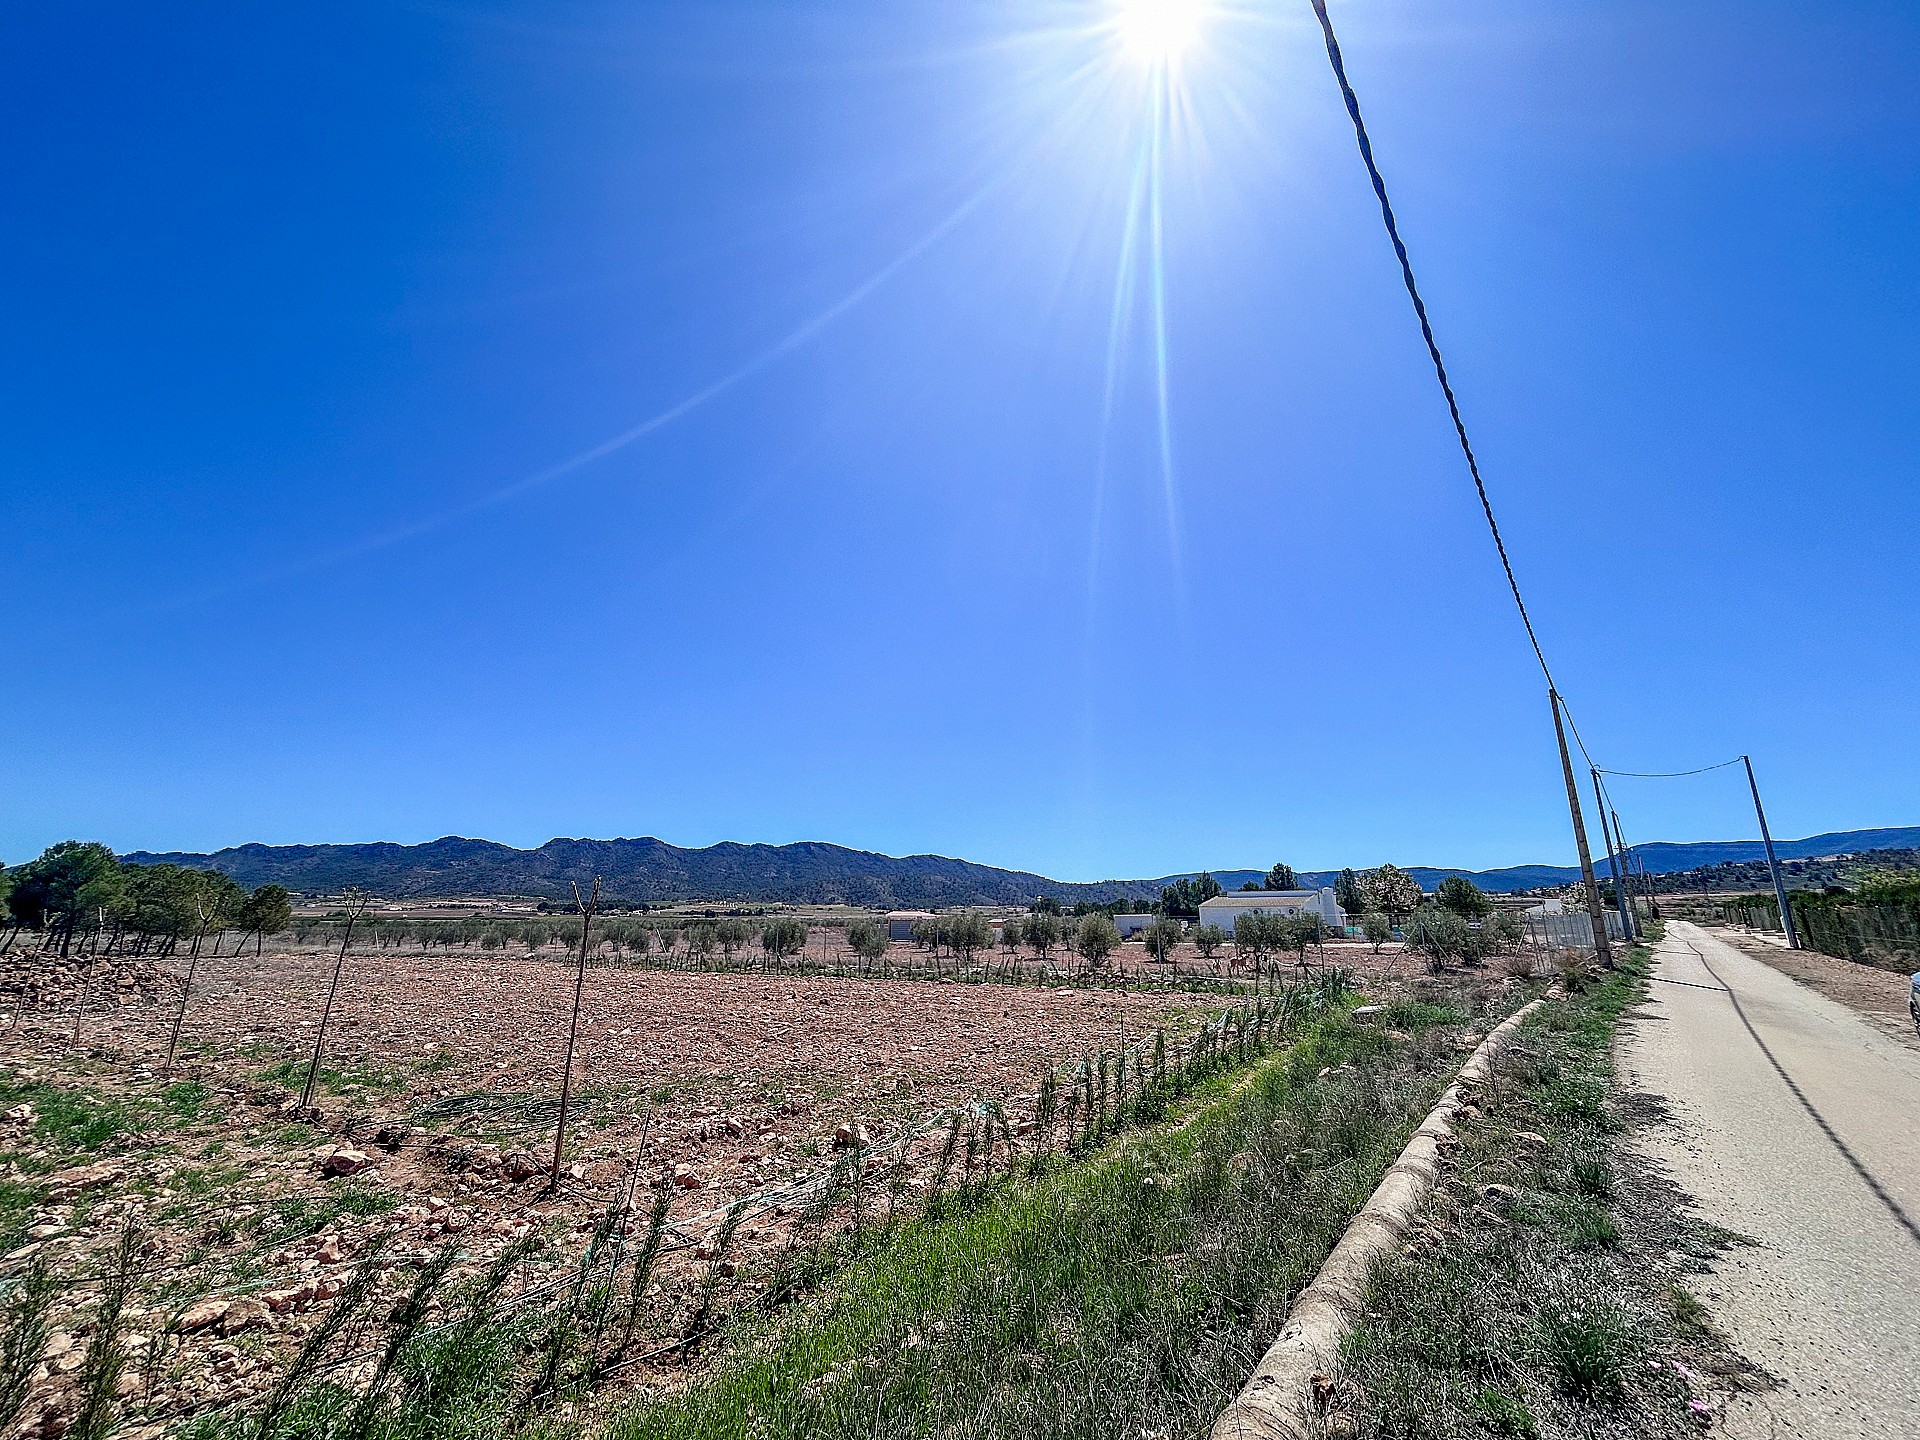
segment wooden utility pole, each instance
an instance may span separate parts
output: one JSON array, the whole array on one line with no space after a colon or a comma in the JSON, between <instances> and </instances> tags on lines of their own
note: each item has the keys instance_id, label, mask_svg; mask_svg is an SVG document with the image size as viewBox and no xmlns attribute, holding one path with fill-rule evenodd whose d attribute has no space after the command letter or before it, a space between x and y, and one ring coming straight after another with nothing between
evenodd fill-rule
<instances>
[{"instance_id":1,"label":"wooden utility pole","mask_svg":"<svg viewBox=\"0 0 1920 1440\"><path fill-rule=\"evenodd\" d=\"M370 898L366 892L350 886L344 893L346 924L326 998L313 1052L302 1093L301 1110L311 1109L313 1095L323 1056L326 1031L337 988L355 924L365 911Z\"/></svg>"},{"instance_id":2,"label":"wooden utility pole","mask_svg":"<svg viewBox=\"0 0 1920 1440\"><path fill-rule=\"evenodd\" d=\"M1772 880L1781 914L1784 931L1790 948L1800 948L1795 922L1791 911L1789 899L1762 805L1750 757L1743 755L1742 759L1745 766Z\"/></svg>"},{"instance_id":3,"label":"wooden utility pole","mask_svg":"<svg viewBox=\"0 0 1920 1440\"><path fill-rule=\"evenodd\" d=\"M559 1110L548 1191L557 1190L560 1180L572 1076L572 1065L576 1042L592 919L597 908L601 881L595 876L589 894L583 899L576 881L572 887L582 920L570 1026L564 1061Z\"/></svg>"},{"instance_id":4,"label":"wooden utility pole","mask_svg":"<svg viewBox=\"0 0 1920 1440\"><path fill-rule=\"evenodd\" d=\"M1612 954L1583 818L1578 797L1575 775L1567 745L1557 691L1550 686L1549 695L1565 786L1581 869L1596 955L1604 968L1613 969Z\"/></svg>"}]
</instances>

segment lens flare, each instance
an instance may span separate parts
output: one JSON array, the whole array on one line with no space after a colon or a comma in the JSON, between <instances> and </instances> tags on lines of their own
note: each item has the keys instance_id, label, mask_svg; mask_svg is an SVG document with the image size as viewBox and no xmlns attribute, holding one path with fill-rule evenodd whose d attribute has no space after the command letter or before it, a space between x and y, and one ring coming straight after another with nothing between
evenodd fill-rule
<instances>
[{"instance_id":1,"label":"lens flare","mask_svg":"<svg viewBox=\"0 0 1920 1440\"><path fill-rule=\"evenodd\" d=\"M1123 51L1138 63L1149 66L1171 66L1199 39L1205 15L1203 0L1116 0L1112 25Z\"/></svg>"}]
</instances>

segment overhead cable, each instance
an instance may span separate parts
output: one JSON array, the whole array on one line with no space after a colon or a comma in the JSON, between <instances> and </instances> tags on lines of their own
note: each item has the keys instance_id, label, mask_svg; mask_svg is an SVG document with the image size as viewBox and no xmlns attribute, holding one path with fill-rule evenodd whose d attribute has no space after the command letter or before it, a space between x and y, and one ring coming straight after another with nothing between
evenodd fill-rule
<instances>
[{"instance_id":1,"label":"overhead cable","mask_svg":"<svg viewBox=\"0 0 1920 1440\"><path fill-rule=\"evenodd\" d=\"M1678 778L1707 773L1742 763L1744 756L1737 756L1729 760L1693 769L1676 772L1630 772L1597 767L1601 774L1630 778Z\"/></svg>"},{"instance_id":2,"label":"overhead cable","mask_svg":"<svg viewBox=\"0 0 1920 1440\"><path fill-rule=\"evenodd\" d=\"M1400 266L1405 287L1410 298L1488 526L1513 597L1532 649L1551 689L1555 683L1520 590L1437 342L1375 157L1356 94L1348 79L1341 53L1324 0L1310 0L1325 38L1327 52L1357 138L1358 146L1380 206L1383 221Z\"/></svg>"}]
</instances>

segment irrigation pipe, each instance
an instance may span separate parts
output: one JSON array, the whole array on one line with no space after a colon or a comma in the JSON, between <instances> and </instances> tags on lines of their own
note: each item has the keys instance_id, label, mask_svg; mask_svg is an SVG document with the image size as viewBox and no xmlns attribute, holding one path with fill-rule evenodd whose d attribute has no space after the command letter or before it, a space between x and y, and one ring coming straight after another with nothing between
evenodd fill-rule
<instances>
[{"instance_id":1,"label":"irrigation pipe","mask_svg":"<svg viewBox=\"0 0 1920 1440\"><path fill-rule=\"evenodd\" d=\"M1403 1244L1412 1220L1438 1179L1440 1149L1453 1138L1453 1121L1490 1074L1492 1061L1516 1027L1544 1002L1536 998L1487 1034L1341 1237L1316 1276L1296 1300L1279 1335L1235 1400L1223 1411L1209 1432L1209 1440L1316 1440L1325 1430L1324 1399L1342 1339L1361 1315L1373 1265Z\"/></svg>"}]
</instances>

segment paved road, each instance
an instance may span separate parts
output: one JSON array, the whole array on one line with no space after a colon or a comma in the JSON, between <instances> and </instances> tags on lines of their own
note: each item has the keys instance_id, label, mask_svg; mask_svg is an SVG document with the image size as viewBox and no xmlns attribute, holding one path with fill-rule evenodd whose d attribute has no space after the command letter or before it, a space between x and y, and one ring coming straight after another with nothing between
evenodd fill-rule
<instances>
[{"instance_id":1,"label":"paved road","mask_svg":"<svg viewBox=\"0 0 1920 1440\"><path fill-rule=\"evenodd\" d=\"M1778 1389L1734 1402L1724 1428L1731 1437L1883 1437L1920 1435L1920 1054L1889 1038L1846 1009L1689 923L1674 922L1658 951L1651 1003L1622 1035L1620 1057L1625 1078L1671 1101L1678 1124L1655 1148L1710 1220L1761 1243L1732 1249L1698 1290L1737 1347L1783 1382Z\"/></svg>"}]
</instances>

